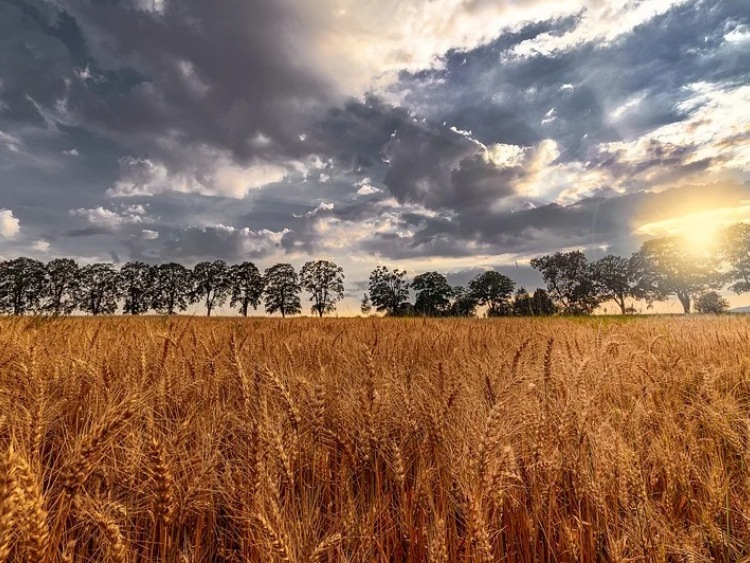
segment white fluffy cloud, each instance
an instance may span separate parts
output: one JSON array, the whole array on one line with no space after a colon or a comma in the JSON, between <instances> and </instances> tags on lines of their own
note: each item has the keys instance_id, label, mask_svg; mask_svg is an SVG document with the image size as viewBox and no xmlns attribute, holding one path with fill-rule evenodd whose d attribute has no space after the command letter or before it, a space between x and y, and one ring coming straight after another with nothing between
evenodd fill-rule
<instances>
[{"instance_id":1,"label":"white fluffy cloud","mask_svg":"<svg viewBox=\"0 0 750 563\"><path fill-rule=\"evenodd\" d=\"M191 193L209 196L221 196L239 199L246 197L249 192L269 184L282 181L291 173L300 169L296 162L286 165L259 161L246 165L235 164L228 153L205 148L194 151L193 155L186 160L189 164L173 171L165 163L147 158L125 157L120 160L120 178L106 193L111 197L120 198L138 196L152 196L169 192Z\"/></svg>"},{"instance_id":2,"label":"white fluffy cloud","mask_svg":"<svg viewBox=\"0 0 750 563\"><path fill-rule=\"evenodd\" d=\"M36 240L32 245L32 249L40 253L48 253L50 250L50 242L43 240Z\"/></svg>"},{"instance_id":3,"label":"white fluffy cloud","mask_svg":"<svg viewBox=\"0 0 750 563\"><path fill-rule=\"evenodd\" d=\"M13 238L20 233L20 223L19 219L15 217L12 210L4 209L0 209L0 235L4 238Z\"/></svg>"},{"instance_id":4,"label":"white fluffy cloud","mask_svg":"<svg viewBox=\"0 0 750 563\"><path fill-rule=\"evenodd\" d=\"M142 205L127 205L121 207L120 211L114 211L101 206L94 208L81 208L69 210L71 216L84 218L90 224L115 228L121 225L131 224L151 223L151 219L147 216L145 207Z\"/></svg>"}]
</instances>

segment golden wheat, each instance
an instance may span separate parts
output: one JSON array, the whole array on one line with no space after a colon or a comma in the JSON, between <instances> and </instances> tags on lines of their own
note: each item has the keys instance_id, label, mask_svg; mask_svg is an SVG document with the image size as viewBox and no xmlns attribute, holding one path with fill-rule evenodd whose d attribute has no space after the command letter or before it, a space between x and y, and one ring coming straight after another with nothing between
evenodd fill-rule
<instances>
[{"instance_id":1,"label":"golden wheat","mask_svg":"<svg viewBox=\"0 0 750 563\"><path fill-rule=\"evenodd\" d=\"M549 563L743 561L750 555L750 319L714 318L420 320L416 319L197 319L193 318L9 319L0 320L0 562L181 562L468 562Z\"/></svg>"}]
</instances>

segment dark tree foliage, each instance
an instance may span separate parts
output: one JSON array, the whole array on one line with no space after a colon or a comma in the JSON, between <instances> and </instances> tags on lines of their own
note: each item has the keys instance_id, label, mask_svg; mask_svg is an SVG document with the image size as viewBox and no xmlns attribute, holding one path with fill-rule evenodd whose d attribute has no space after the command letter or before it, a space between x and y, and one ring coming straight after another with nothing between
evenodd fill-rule
<instances>
[{"instance_id":1,"label":"dark tree foliage","mask_svg":"<svg viewBox=\"0 0 750 563\"><path fill-rule=\"evenodd\" d=\"M403 313L403 306L406 302L408 298L410 285L406 278L406 271L399 271L398 269L390 270L383 266L379 266L371 272L369 280L369 293L372 303L378 312L385 312L387 315L396 316Z\"/></svg>"},{"instance_id":2,"label":"dark tree foliage","mask_svg":"<svg viewBox=\"0 0 750 563\"><path fill-rule=\"evenodd\" d=\"M585 255L579 251L565 252L558 252L552 255L547 255L531 260L531 266L540 272L546 284L551 297L565 314L578 315L587 315L592 313L596 308L601 300L593 274Z\"/></svg>"},{"instance_id":3,"label":"dark tree foliage","mask_svg":"<svg viewBox=\"0 0 750 563\"><path fill-rule=\"evenodd\" d=\"M639 290L650 300L664 300L670 295L675 295L681 303L686 314L690 312L693 297L712 289L719 289L723 284L723 277L718 270L718 257L706 253L694 252L686 241L679 237L670 236L651 240L644 243L639 251L633 255L633 263L639 277Z\"/></svg>"},{"instance_id":4,"label":"dark tree foliage","mask_svg":"<svg viewBox=\"0 0 750 563\"><path fill-rule=\"evenodd\" d=\"M152 308L160 313L171 315L186 310L190 302L190 297L192 289L192 279L190 270L177 263L166 263L156 267L154 283L152 294Z\"/></svg>"},{"instance_id":5,"label":"dark tree foliage","mask_svg":"<svg viewBox=\"0 0 750 563\"><path fill-rule=\"evenodd\" d=\"M283 318L289 315L297 314L301 313L301 305L300 296L301 288L298 275L291 264L284 263L275 265L267 269L264 276L265 282L264 297L265 295L265 306L267 313L272 314L276 312L280 312Z\"/></svg>"},{"instance_id":6,"label":"dark tree foliage","mask_svg":"<svg viewBox=\"0 0 750 563\"><path fill-rule=\"evenodd\" d=\"M478 275L469 282L468 289L468 293L478 306L487 306L487 317L504 316L511 314L510 298L513 294L515 283L511 279L497 271L487 271Z\"/></svg>"},{"instance_id":7,"label":"dark tree foliage","mask_svg":"<svg viewBox=\"0 0 750 563\"><path fill-rule=\"evenodd\" d=\"M45 267L43 263L33 259L21 257L16 259L0 262L0 312L15 315L23 315L27 313L38 312L43 293L45 278Z\"/></svg>"},{"instance_id":8,"label":"dark tree foliage","mask_svg":"<svg viewBox=\"0 0 750 563\"><path fill-rule=\"evenodd\" d=\"M201 262L195 265L192 272L193 286L191 293L191 301L195 302L203 301L208 316L210 316L214 308L223 304L229 295L231 290L228 265L222 260L217 260L213 262Z\"/></svg>"},{"instance_id":9,"label":"dark tree foliage","mask_svg":"<svg viewBox=\"0 0 750 563\"><path fill-rule=\"evenodd\" d=\"M590 264L592 278L596 284L598 293L601 301L613 300L620 308L621 314L626 315L629 309L627 299L635 299L648 298L648 293L644 291L641 283L642 277L638 268L637 260L624 258L619 256L609 255Z\"/></svg>"},{"instance_id":10,"label":"dark tree foliage","mask_svg":"<svg viewBox=\"0 0 750 563\"><path fill-rule=\"evenodd\" d=\"M152 292L156 277L156 268L139 261L134 261L124 264L120 271L123 299L123 314L138 315L146 313L151 308L152 300Z\"/></svg>"},{"instance_id":11,"label":"dark tree foliage","mask_svg":"<svg viewBox=\"0 0 750 563\"><path fill-rule=\"evenodd\" d=\"M714 314L718 315L726 313L729 308L729 304L727 300L721 296L721 294L716 291L710 291L700 295L697 299L695 305L696 311L703 314Z\"/></svg>"},{"instance_id":12,"label":"dark tree foliage","mask_svg":"<svg viewBox=\"0 0 750 563\"><path fill-rule=\"evenodd\" d=\"M517 316L548 316L556 314L558 309L546 290L540 288L536 289L533 295L530 295L525 288L519 288L515 294L512 306L513 314Z\"/></svg>"},{"instance_id":13,"label":"dark tree foliage","mask_svg":"<svg viewBox=\"0 0 750 563\"><path fill-rule=\"evenodd\" d=\"M419 315L436 316L444 316L450 312L451 302L453 291L445 276L433 271L418 275L412 280L411 289L416 292L415 310Z\"/></svg>"},{"instance_id":14,"label":"dark tree foliage","mask_svg":"<svg viewBox=\"0 0 750 563\"><path fill-rule=\"evenodd\" d=\"M78 308L82 311L91 315L108 315L116 313L118 309L118 301L122 296L122 285L119 272L110 264L91 264L81 268L79 277L80 287Z\"/></svg>"},{"instance_id":15,"label":"dark tree foliage","mask_svg":"<svg viewBox=\"0 0 750 563\"><path fill-rule=\"evenodd\" d=\"M80 284L79 279L79 267L74 260L67 258L51 260L45 267L41 306L41 311L56 316L71 314L75 310L79 297Z\"/></svg>"},{"instance_id":16,"label":"dark tree foliage","mask_svg":"<svg viewBox=\"0 0 750 563\"><path fill-rule=\"evenodd\" d=\"M252 306L254 310L257 310L262 298L264 287L263 277L253 262L245 262L232 266L229 271L229 281L231 294L230 307L234 307L239 306L240 313L244 316L248 315L249 307Z\"/></svg>"},{"instance_id":17,"label":"dark tree foliage","mask_svg":"<svg viewBox=\"0 0 750 563\"><path fill-rule=\"evenodd\" d=\"M461 286L457 286L452 289L452 295L453 299L450 308L450 316L457 317L474 317L477 304L476 300L470 295L468 289Z\"/></svg>"},{"instance_id":18,"label":"dark tree foliage","mask_svg":"<svg viewBox=\"0 0 750 563\"><path fill-rule=\"evenodd\" d=\"M717 237L719 257L725 261L728 266L727 281L731 283L729 288L738 294L750 291L750 224L738 223L727 227L721 230Z\"/></svg>"},{"instance_id":19,"label":"dark tree foliage","mask_svg":"<svg viewBox=\"0 0 750 563\"><path fill-rule=\"evenodd\" d=\"M343 269L333 262L325 260L318 260L305 263L300 272L301 287L309 293L312 304L311 310L321 317L326 313L330 313L336 310L336 303L343 299L344 289L344 276Z\"/></svg>"}]
</instances>

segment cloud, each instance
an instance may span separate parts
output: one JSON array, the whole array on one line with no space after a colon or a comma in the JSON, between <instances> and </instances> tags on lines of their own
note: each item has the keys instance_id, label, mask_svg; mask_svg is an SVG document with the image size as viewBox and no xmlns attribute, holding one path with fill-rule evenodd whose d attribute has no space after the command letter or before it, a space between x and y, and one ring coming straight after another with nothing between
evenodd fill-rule
<instances>
[{"instance_id":1,"label":"cloud","mask_svg":"<svg viewBox=\"0 0 750 563\"><path fill-rule=\"evenodd\" d=\"M382 190L372 185L372 180L369 178L365 178L355 183L354 187L358 188L357 189L356 194L364 197L376 194L382 193Z\"/></svg>"},{"instance_id":2,"label":"cloud","mask_svg":"<svg viewBox=\"0 0 750 563\"><path fill-rule=\"evenodd\" d=\"M69 214L74 217L83 217L89 224L113 229L125 224L141 224L153 221L147 216L145 207L142 205L126 205L121 207L117 212L100 206L95 208L89 209L81 208L69 210Z\"/></svg>"},{"instance_id":3,"label":"cloud","mask_svg":"<svg viewBox=\"0 0 750 563\"><path fill-rule=\"evenodd\" d=\"M15 238L20 232L20 223L19 219L15 217L12 210L4 209L0 209L0 235L4 238Z\"/></svg>"},{"instance_id":4,"label":"cloud","mask_svg":"<svg viewBox=\"0 0 750 563\"><path fill-rule=\"evenodd\" d=\"M198 0L98 2L56 0L32 5L0 3L0 100L0 171L3 175L3 206L23 213L23 234L2 247L30 248L34 241L54 241L55 253L107 257L110 252L147 259L286 259L320 251L362 265L381 258L437 268L471 265L472 256L489 265L559 248L607 246L625 254L639 244L641 225L670 219L664 213L692 213L686 205L741 206L744 182L750 179L746 112L750 63L746 46L750 19L739 2L544 0L422 0L373 2L326 0L231 0L210 6Z\"/></svg>"},{"instance_id":5,"label":"cloud","mask_svg":"<svg viewBox=\"0 0 750 563\"><path fill-rule=\"evenodd\" d=\"M194 152L189 164L170 170L165 163L145 158L125 157L120 160L120 177L107 192L110 197L121 198L142 196L151 197L169 192L192 193L208 196L221 196L239 199L245 198L250 191L266 185L284 180L291 172L301 168L292 164L285 166L264 162L256 162L246 166L235 165L226 154L205 149Z\"/></svg>"},{"instance_id":6,"label":"cloud","mask_svg":"<svg viewBox=\"0 0 750 563\"><path fill-rule=\"evenodd\" d=\"M263 258L282 251L282 239L290 231L286 230L276 232L265 229L254 231L247 227L236 227L219 224L211 227L190 227L184 230L172 231L166 234L164 243L160 251L160 256L164 258L192 261L213 258L219 258L231 261L238 261Z\"/></svg>"},{"instance_id":7,"label":"cloud","mask_svg":"<svg viewBox=\"0 0 750 563\"><path fill-rule=\"evenodd\" d=\"M36 240L31 246L34 251L45 254L49 253L51 245L48 241L42 240Z\"/></svg>"}]
</instances>

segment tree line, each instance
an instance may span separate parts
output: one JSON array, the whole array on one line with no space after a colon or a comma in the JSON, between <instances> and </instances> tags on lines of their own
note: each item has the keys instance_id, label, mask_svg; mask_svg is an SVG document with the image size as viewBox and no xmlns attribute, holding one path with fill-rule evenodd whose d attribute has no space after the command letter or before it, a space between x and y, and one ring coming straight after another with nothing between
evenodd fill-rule
<instances>
[{"instance_id":1,"label":"tree line","mask_svg":"<svg viewBox=\"0 0 750 563\"><path fill-rule=\"evenodd\" d=\"M344 292L343 269L328 260L307 261L298 273L291 264L276 264L261 273L252 261L230 266L222 260L202 262L189 269L178 263L151 265L138 261L127 262L119 270L111 264L99 263L81 266L70 258L54 259L46 264L29 258L22 257L0 262L0 313L16 315L32 314L67 315L77 311L92 315L112 315L121 308L123 314L138 315L153 312L170 315L185 311L191 304L202 303L208 316L227 302L246 317L251 307L256 310L263 301L267 314L279 313L284 316L302 313L300 294L304 290L309 293L312 311L320 315L334 311Z\"/></svg>"},{"instance_id":2,"label":"tree line","mask_svg":"<svg viewBox=\"0 0 750 563\"><path fill-rule=\"evenodd\" d=\"M591 262L582 251L558 252L531 259L530 266L539 272L546 285L546 289L537 289L532 295L523 287L517 289L514 281L499 272L489 271L478 275L465 287L450 287L445 276L436 272L421 273L410 282L406 279L406 272L378 267L370 276L369 292L362 300L362 312L369 311L373 307L390 315L473 316L479 307L484 307L486 316L541 316L557 314L588 315L605 303L614 302L622 315L637 313L633 303L644 302L649 309L656 302L675 296L687 314L693 309L703 313L723 313L730 306L718 291L728 286L738 294L750 291L750 224L738 223L719 230L710 249L696 250L681 236L667 236L647 241L629 257L610 255ZM417 293L414 305L408 301L409 287Z\"/></svg>"},{"instance_id":3,"label":"tree line","mask_svg":"<svg viewBox=\"0 0 750 563\"><path fill-rule=\"evenodd\" d=\"M674 295L688 314L694 305L699 312L722 312L729 306L717 291L727 286L737 293L750 292L750 225L739 223L720 230L713 252L691 251L683 238L672 236L650 240L628 258L612 255L590 262L582 251L558 252L531 259L530 264L539 273L547 286L530 293L503 273L491 270L478 274L465 286L452 287L444 274L432 271L408 279L406 271L379 266L371 272L360 310L367 315L373 310L392 316L417 315L471 317L480 309L488 316L544 316L556 314L589 315L606 302L615 302L622 314L637 312L631 303L643 300L649 307ZM32 314L69 315L76 311L92 315L121 313L132 315L149 313L174 314L185 311L190 304L202 303L208 316L227 302L245 317L263 303L267 314L281 313L282 317L302 313L301 294L307 293L311 312L320 316L333 312L344 296L344 273L341 267L329 260L307 261L298 273L290 263L277 264L261 272L253 262L230 265L221 260L202 262L189 269L176 262L152 265L132 260L118 269L111 264L101 263L79 266L73 259L61 258L46 263L23 257L0 262L0 313L16 315ZM408 301L413 291L416 300Z\"/></svg>"}]
</instances>

